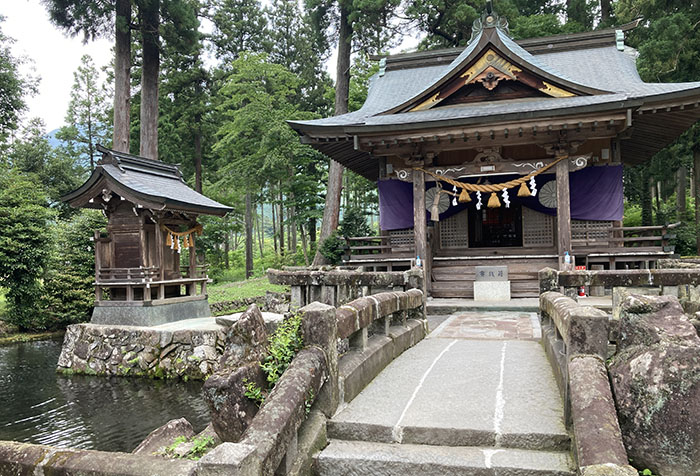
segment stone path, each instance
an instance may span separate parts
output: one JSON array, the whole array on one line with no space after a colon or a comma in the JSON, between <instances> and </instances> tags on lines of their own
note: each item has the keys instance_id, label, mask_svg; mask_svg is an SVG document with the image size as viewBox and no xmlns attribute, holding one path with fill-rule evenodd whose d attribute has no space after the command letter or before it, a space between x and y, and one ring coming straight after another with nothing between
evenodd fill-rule
<instances>
[{"instance_id":1,"label":"stone path","mask_svg":"<svg viewBox=\"0 0 700 476\"><path fill-rule=\"evenodd\" d=\"M424 340L397 358L352 401L329 422L328 433L331 443L317 458L317 468L320 475L361 474L400 475L427 474L473 474L477 475L540 474L572 475L569 438L563 423L563 407L552 372L539 340L541 333L536 314L510 311L486 313L460 312L447 318Z\"/></svg>"}]
</instances>

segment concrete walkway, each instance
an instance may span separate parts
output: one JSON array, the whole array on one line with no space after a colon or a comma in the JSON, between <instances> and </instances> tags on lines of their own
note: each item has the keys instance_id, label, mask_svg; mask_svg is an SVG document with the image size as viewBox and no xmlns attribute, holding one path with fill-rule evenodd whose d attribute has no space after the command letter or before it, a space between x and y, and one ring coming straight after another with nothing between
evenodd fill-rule
<instances>
[{"instance_id":1,"label":"concrete walkway","mask_svg":"<svg viewBox=\"0 0 700 476\"><path fill-rule=\"evenodd\" d=\"M551 369L539 340L541 333L536 313L501 311L497 312L463 312L454 314L441 322L430 336L397 358L352 401L329 422L328 431L331 444L320 455L317 462L320 474L398 474L572 474L569 450L570 441L564 426L562 402ZM356 456L363 451L370 455L364 459ZM433 462L426 467L426 458Z\"/></svg>"}]
</instances>

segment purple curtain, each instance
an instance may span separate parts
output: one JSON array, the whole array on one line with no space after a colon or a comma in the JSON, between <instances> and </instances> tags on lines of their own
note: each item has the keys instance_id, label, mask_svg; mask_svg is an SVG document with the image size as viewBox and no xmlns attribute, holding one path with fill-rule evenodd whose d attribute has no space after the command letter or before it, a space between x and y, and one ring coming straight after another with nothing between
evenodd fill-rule
<instances>
[{"instance_id":1,"label":"purple curtain","mask_svg":"<svg viewBox=\"0 0 700 476\"><path fill-rule=\"evenodd\" d=\"M571 218L581 220L623 220L623 166L618 166L604 166L588 167L570 174ZM378 181L380 209L380 226L382 230L413 228L413 199L412 184L395 180ZM549 215L556 215L556 208L548 208L541 205L537 197L517 198L517 187L509 190L511 202L515 203L519 202L524 206ZM450 206L446 212L440 215L441 219L447 218L466 208L475 206L475 198L472 193L472 202ZM536 178L538 191L547 182L555 179L555 174L543 174ZM497 181L507 181L518 176L498 176ZM489 195L484 193L482 200L485 207ZM427 188L435 185L428 183Z\"/></svg>"},{"instance_id":2,"label":"purple curtain","mask_svg":"<svg viewBox=\"0 0 700 476\"><path fill-rule=\"evenodd\" d=\"M413 196L412 183L404 182L397 180L386 180L378 182L380 213L380 230L392 230L410 228L414 227L413 208Z\"/></svg>"}]
</instances>

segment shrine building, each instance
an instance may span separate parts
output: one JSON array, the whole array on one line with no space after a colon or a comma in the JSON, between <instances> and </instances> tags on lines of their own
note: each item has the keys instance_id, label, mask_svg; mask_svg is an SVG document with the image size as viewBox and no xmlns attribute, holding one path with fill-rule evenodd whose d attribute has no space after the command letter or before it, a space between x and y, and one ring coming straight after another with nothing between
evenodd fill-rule
<instances>
[{"instance_id":1,"label":"shrine building","mask_svg":"<svg viewBox=\"0 0 700 476\"><path fill-rule=\"evenodd\" d=\"M381 59L379 72L371 79L367 100L358 111L324 119L290 122L303 141L353 171L379 184L380 236L351 239L349 263L376 269L401 269L420 256L426 270L428 292L435 297L472 297L476 265L506 265L513 297L538 297L537 271L545 266L566 267L566 262L590 268L648 267L672 253L669 227L623 228L623 167L646 162L700 119L700 83L644 83L635 68L637 52L624 44L625 36L638 22L613 29L516 41L510 38L506 20L488 12L474 23L472 38L466 47L392 55Z\"/></svg>"},{"instance_id":2,"label":"shrine building","mask_svg":"<svg viewBox=\"0 0 700 476\"><path fill-rule=\"evenodd\" d=\"M206 197L186 185L177 166L104 148L98 145L96 149L103 154L89 178L80 188L61 198L73 207L98 209L103 211L108 220L106 234L95 230L95 278L96 300L91 322L97 324L156 325L183 319L212 316L205 291L208 279L206 265L197 261L196 242L203 228L197 222L197 217L202 214L224 216L230 208Z\"/></svg>"}]
</instances>

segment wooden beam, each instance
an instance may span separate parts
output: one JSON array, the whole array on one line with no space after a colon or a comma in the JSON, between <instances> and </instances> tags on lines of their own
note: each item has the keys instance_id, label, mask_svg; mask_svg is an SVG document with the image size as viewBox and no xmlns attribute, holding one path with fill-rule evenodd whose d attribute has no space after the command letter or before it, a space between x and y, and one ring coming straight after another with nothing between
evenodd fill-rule
<instances>
[{"instance_id":1,"label":"wooden beam","mask_svg":"<svg viewBox=\"0 0 700 476\"><path fill-rule=\"evenodd\" d=\"M556 159L552 158L518 161L510 160L497 161L490 163L472 163L468 162L461 165L453 165L433 167L422 167L427 171L448 177L454 179L458 179L473 176L482 176L506 174L515 174L526 175L532 172L552 163ZM578 171L586 167L590 162L592 157L592 153L587 154L572 156L564 162L568 163L570 172ZM409 168L395 170L395 175L399 180L407 182L412 182L413 170ZM429 182L437 180L429 175L425 175L425 180Z\"/></svg>"},{"instance_id":2,"label":"wooden beam","mask_svg":"<svg viewBox=\"0 0 700 476\"><path fill-rule=\"evenodd\" d=\"M569 170L566 161L561 161L556 166L557 213L558 241L558 252L560 260L560 268L563 269L563 257L567 251L571 254L571 224L570 201Z\"/></svg>"},{"instance_id":3,"label":"wooden beam","mask_svg":"<svg viewBox=\"0 0 700 476\"><path fill-rule=\"evenodd\" d=\"M413 174L413 199L414 221L414 242L416 255L420 257L422 261L427 261L428 257L427 240L427 220L425 204L425 177L423 172L418 172ZM424 273L424 283L429 277Z\"/></svg>"}]
</instances>

